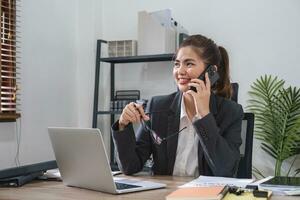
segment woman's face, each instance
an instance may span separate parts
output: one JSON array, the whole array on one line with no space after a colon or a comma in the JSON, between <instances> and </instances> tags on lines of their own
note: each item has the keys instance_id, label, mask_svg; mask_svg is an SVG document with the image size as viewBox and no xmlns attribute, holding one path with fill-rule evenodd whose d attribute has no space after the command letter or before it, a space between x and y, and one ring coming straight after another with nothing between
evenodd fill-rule
<instances>
[{"instance_id":1,"label":"woman's face","mask_svg":"<svg viewBox=\"0 0 300 200\"><path fill-rule=\"evenodd\" d=\"M189 83L191 79L194 79L198 77L205 69L205 64L203 61L195 52L191 47L183 47L178 51L177 56L175 62L174 61L173 75L177 85L180 91L185 92L189 89L188 83Z\"/></svg>"}]
</instances>

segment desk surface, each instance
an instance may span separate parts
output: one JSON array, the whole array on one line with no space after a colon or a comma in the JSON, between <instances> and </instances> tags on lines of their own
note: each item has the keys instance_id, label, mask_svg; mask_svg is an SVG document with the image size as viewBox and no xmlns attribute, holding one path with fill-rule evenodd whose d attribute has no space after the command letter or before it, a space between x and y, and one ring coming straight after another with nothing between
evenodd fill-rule
<instances>
[{"instance_id":1,"label":"desk surface","mask_svg":"<svg viewBox=\"0 0 300 200\"><path fill-rule=\"evenodd\" d=\"M167 187L162 189L145 191L125 194L119 195L115 195L94 191L72 187L64 186L62 182L52 181L35 181L18 188L0 188L0 200L4 199L7 200L33 200L37 199L50 200L54 199L57 200L80 200L84 199L95 200L124 199L132 199L134 200L139 199L148 200L152 199L159 200L165 200L165 196L166 196L173 191L180 185L192 180L191 178L187 177L158 176L140 176L138 177L133 177L143 180L150 180L160 182L167 184ZM299 197L277 196L272 196L271 200L294 200L299 199Z\"/></svg>"}]
</instances>

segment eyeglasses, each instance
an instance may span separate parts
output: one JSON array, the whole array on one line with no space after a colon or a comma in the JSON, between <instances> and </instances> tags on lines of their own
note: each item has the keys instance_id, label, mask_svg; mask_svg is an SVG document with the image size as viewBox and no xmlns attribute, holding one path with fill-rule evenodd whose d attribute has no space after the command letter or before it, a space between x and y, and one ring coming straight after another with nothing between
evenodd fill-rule
<instances>
[{"instance_id":1,"label":"eyeglasses","mask_svg":"<svg viewBox=\"0 0 300 200\"><path fill-rule=\"evenodd\" d=\"M155 144L159 145L163 142L177 135L185 129L188 127L184 127L175 133L172 134L166 137L162 138L151 128L151 124L150 120L146 121L141 118L141 123L144 129L145 130L150 133L150 135ZM153 112L148 112L144 114L148 114L147 115L156 113L160 113L163 111ZM134 106L140 114L139 108L138 110L135 104Z\"/></svg>"},{"instance_id":2,"label":"eyeglasses","mask_svg":"<svg viewBox=\"0 0 300 200\"><path fill-rule=\"evenodd\" d=\"M150 133L151 138L153 139L154 143L158 145L163 144L161 143L177 135L185 129L188 127L184 127L178 131L166 137L161 138L152 128L149 127L151 127L151 123L150 120L146 121L142 119L141 118L141 123L144 129L145 130Z\"/></svg>"}]
</instances>

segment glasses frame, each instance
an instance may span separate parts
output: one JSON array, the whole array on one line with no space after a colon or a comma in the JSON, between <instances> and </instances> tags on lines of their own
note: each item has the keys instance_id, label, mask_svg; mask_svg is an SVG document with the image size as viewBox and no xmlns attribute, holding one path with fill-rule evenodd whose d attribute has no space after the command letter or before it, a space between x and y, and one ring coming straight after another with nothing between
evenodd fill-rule
<instances>
[{"instance_id":1,"label":"glasses frame","mask_svg":"<svg viewBox=\"0 0 300 200\"><path fill-rule=\"evenodd\" d=\"M166 137L161 138L151 127L151 123L150 120L146 121L142 119L141 118L141 123L145 131L149 132L150 135L152 139L155 144L160 145L165 141L177 135L185 129L188 127L184 127L178 131ZM146 113L149 114L151 113Z\"/></svg>"}]
</instances>

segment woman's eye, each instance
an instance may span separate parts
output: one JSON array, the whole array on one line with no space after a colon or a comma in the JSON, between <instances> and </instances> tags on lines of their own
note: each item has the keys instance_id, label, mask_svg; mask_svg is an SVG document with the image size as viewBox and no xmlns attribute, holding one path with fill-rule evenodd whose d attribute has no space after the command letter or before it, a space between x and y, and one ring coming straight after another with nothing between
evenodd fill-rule
<instances>
[{"instance_id":1,"label":"woman's eye","mask_svg":"<svg viewBox=\"0 0 300 200\"><path fill-rule=\"evenodd\" d=\"M191 67L195 64L192 63L187 63L187 67Z\"/></svg>"},{"instance_id":2,"label":"woman's eye","mask_svg":"<svg viewBox=\"0 0 300 200\"><path fill-rule=\"evenodd\" d=\"M174 67L178 68L179 66L180 68L180 64L178 63L174 63Z\"/></svg>"}]
</instances>

